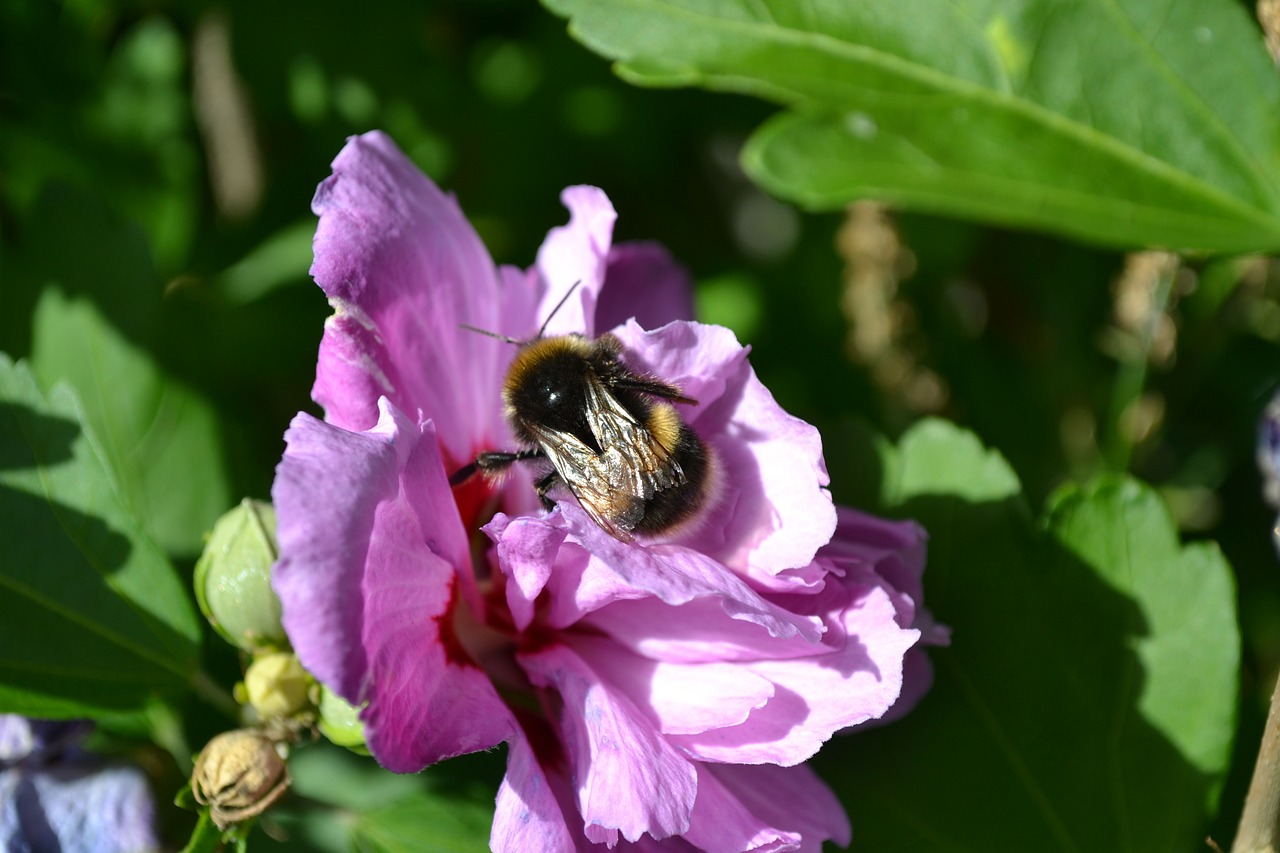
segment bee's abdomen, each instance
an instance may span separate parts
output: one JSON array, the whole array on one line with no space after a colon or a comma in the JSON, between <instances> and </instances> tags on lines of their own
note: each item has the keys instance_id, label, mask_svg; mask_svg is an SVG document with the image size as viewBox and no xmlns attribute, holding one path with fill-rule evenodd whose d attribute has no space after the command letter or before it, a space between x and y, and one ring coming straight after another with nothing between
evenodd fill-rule
<instances>
[{"instance_id":1,"label":"bee's abdomen","mask_svg":"<svg viewBox=\"0 0 1280 853\"><path fill-rule=\"evenodd\" d=\"M713 476L711 456L705 444L688 424L680 420L673 456L678 462L683 475L676 484L656 492L646 503L643 517L634 526L634 533L653 536L666 533L692 519L710 505Z\"/></svg>"}]
</instances>

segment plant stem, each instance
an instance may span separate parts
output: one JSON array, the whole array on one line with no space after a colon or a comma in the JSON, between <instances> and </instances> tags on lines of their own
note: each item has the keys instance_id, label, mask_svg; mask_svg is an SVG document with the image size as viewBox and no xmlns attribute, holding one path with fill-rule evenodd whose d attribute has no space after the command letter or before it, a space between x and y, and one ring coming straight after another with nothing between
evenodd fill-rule
<instances>
[{"instance_id":1,"label":"plant stem","mask_svg":"<svg viewBox=\"0 0 1280 853\"><path fill-rule=\"evenodd\" d=\"M1245 799L1243 811L1231 853L1275 853L1280 835L1280 678L1272 694L1267 720L1252 779Z\"/></svg>"},{"instance_id":2,"label":"plant stem","mask_svg":"<svg viewBox=\"0 0 1280 853\"><path fill-rule=\"evenodd\" d=\"M239 722L241 713L241 708L234 698L211 678L202 668L196 672L192 678L191 685L193 692L204 701L217 710L233 720Z\"/></svg>"}]
</instances>

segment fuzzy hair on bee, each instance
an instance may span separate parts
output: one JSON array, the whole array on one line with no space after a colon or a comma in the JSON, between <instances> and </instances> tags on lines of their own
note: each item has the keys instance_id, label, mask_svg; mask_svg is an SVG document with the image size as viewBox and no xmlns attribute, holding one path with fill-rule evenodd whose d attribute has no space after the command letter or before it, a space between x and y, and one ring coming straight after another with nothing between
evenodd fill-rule
<instances>
[{"instance_id":1,"label":"fuzzy hair on bee","mask_svg":"<svg viewBox=\"0 0 1280 853\"><path fill-rule=\"evenodd\" d=\"M556 504L551 492L563 484L599 527L621 541L631 541L636 534L651 537L674 533L695 521L712 501L717 477L710 449L677 412L674 403L696 404L673 384L629 368L625 362L623 344L609 333L592 340L578 334L544 337L540 334L531 341L515 343L521 347L507 371L502 393L506 417L522 450L484 452L449 479L456 486L477 473L495 479L517 462L549 463L550 468L534 482L539 496L547 510Z\"/></svg>"}]
</instances>

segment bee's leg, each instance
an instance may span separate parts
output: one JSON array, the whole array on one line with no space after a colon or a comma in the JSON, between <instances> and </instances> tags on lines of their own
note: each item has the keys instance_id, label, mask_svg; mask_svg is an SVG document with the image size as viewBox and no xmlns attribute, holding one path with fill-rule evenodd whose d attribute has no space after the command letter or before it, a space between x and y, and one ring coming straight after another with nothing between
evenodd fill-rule
<instances>
[{"instance_id":1,"label":"bee's leg","mask_svg":"<svg viewBox=\"0 0 1280 853\"><path fill-rule=\"evenodd\" d=\"M541 477L535 482L535 488L544 510L551 511L557 503L548 496L548 492L557 485L563 482L557 471L554 470Z\"/></svg>"},{"instance_id":2,"label":"bee's leg","mask_svg":"<svg viewBox=\"0 0 1280 853\"><path fill-rule=\"evenodd\" d=\"M540 449L529 449L515 452L490 451L479 454L475 460L457 471L449 479L450 486L457 486L464 482L478 472L489 475L499 474L516 462L539 458L544 455Z\"/></svg>"}]
</instances>

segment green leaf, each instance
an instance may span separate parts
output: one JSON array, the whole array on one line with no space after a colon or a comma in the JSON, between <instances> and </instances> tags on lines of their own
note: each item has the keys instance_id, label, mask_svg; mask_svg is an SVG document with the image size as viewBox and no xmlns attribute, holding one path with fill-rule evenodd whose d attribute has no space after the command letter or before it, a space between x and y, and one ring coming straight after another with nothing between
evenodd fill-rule
<instances>
[{"instance_id":1,"label":"green leaf","mask_svg":"<svg viewBox=\"0 0 1280 853\"><path fill-rule=\"evenodd\" d=\"M1154 491L1130 480L1106 480L1087 488L1067 487L1057 492L1049 516L1049 532L1077 557L1089 565L1109 588L1139 603L1139 621L1132 626L1132 649L1143 674L1136 709L1141 718L1166 737L1197 771L1207 775L1220 772L1231 745L1236 701L1239 646L1234 608L1235 590L1230 568L1214 543L1179 544L1171 515Z\"/></svg>"},{"instance_id":2,"label":"green leaf","mask_svg":"<svg viewBox=\"0 0 1280 853\"><path fill-rule=\"evenodd\" d=\"M423 793L359 815L352 827L353 846L359 851L380 851L384 853L415 853L424 849L442 853L484 853L489 850L489 836L493 815L492 805L487 810L476 804L457 800L440 795Z\"/></svg>"},{"instance_id":3,"label":"green leaf","mask_svg":"<svg viewBox=\"0 0 1280 853\"><path fill-rule=\"evenodd\" d=\"M125 503L155 541L169 553L187 555L199 554L205 533L231 501L215 411L202 396L162 372L148 353L131 343L85 298L69 299L52 287L42 294L35 311L32 368L46 388L65 380L76 389L95 435L100 437L105 458L118 477Z\"/></svg>"},{"instance_id":4,"label":"green leaf","mask_svg":"<svg viewBox=\"0 0 1280 853\"><path fill-rule=\"evenodd\" d=\"M314 219L308 219L283 228L270 236L241 259L218 276L215 285L220 296L232 305L242 305L259 299L281 287L306 281L313 255L312 241L316 228Z\"/></svg>"},{"instance_id":5,"label":"green leaf","mask_svg":"<svg viewBox=\"0 0 1280 853\"><path fill-rule=\"evenodd\" d=\"M183 686L194 671L200 632L195 610L171 564L145 534L123 500L99 442L84 421L73 392L61 385L45 398L27 367L0 354L0 542L4 542L0 571L0 710L34 716L63 717L142 707L156 692Z\"/></svg>"},{"instance_id":6,"label":"green leaf","mask_svg":"<svg viewBox=\"0 0 1280 853\"><path fill-rule=\"evenodd\" d=\"M415 776L392 775L378 767L371 759L359 758L346 751L321 745L297 751L289 761L294 791L312 801L337 806L346 813L340 824L348 830L351 849L392 853L427 850L442 853L482 853L487 850L494 809L494 790L460 775L457 767L437 766ZM333 833L334 822L321 820L315 825ZM448 763L468 765L466 757Z\"/></svg>"},{"instance_id":7,"label":"green leaf","mask_svg":"<svg viewBox=\"0 0 1280 853\"><path fill-rule=\"evenodd\" d=\"M918 518L930 532L930 559L925 578L926 603L953 632L950 648L929 650L937 681L920 706L903 720L835 742L816 761L850 808L856 840L865 849L1132 851L1193 849L1199 841L1228 761L1238 688L1239 644L1231 570L1213 545L1180 546L1171 517L1149 487L1117 478L1059 493L1043 527L1031 523L1010 468L967 433L939 422L927 422L908 433L886 461L885 497L896 513Z\"/></svg>"},{"instance_id":8,"label":"green leaf","mask_svg":"<svg viewBox=\"0 0 1280 853\"><path fill-rule=\"evenodd\" d=\"M1280 81L1243 6L1230 0L1102 0L1065 4L1050 0L974 0L945 6L923 0L876 4L821 0L761 3L738 0L544 0L552 10L571 19L570 32L592 49L616 61L619 75L641 85L691 85L764 97L792 108L768 122L749 142L742 158L749 174L770 191L812 208L837 208L857 198L874 197L929 212L1042 229L1118 246L1150 245L1217 251L1275 250L1280 238Z\"/></svg>"}]
</instances>

